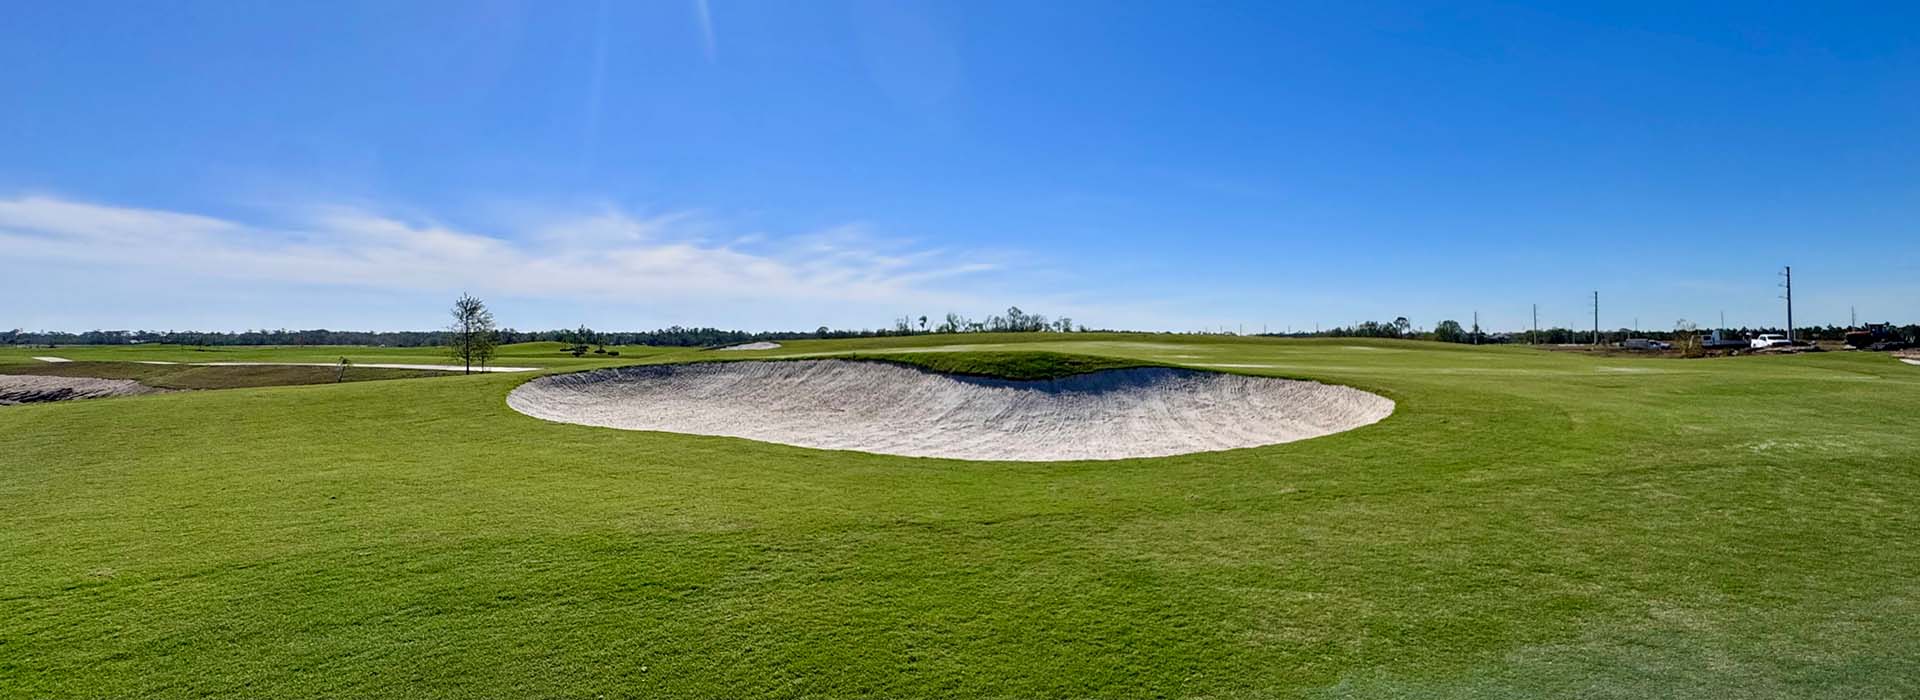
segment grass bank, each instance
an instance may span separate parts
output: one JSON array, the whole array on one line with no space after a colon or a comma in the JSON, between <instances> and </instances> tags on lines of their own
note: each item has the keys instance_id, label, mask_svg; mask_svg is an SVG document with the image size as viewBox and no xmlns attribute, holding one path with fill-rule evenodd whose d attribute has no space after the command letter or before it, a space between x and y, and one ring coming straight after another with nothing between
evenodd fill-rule
<instances>
[{"instance_id":1,"label":"grass bank","mask_svg":"<svg viewBox=\"0 0 1920 700\"><path fill-rule=\"evenodd\" d=\"M730 439L607 430L539 421L511 412L502 400L523 374L194 392L0 410L0 696L827 697L1909 697L1920 695L1920 510L1920 368L1865 354L1650 361L1408 342L1086 335L796 341L762 356L1032 351L1322 379L1381 392L1400 404L1393 418L1349 433L1265 448L1125 462L990 464L816 451ZM652 362L693 356L664 350L617 359Z\"/></svg>"},{"instance_id":2,"label":"grass bank","mask_svg":"<svg viewBox=\"0 0 1920 700\"><path fill-rule=\"evenodd\" d=\"M959 351L935 353L848 353L835 359L888 362L948 374L1026 381L1050 380L1099 371L1165 365L1132 359L1036 351Z\"/></svg>"}]
</instances>

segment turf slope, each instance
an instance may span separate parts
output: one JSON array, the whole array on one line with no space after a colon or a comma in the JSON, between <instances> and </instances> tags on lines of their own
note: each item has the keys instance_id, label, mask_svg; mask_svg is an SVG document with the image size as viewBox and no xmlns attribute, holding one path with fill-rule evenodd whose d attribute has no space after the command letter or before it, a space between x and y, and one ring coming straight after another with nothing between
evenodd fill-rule
<instances>
[{"instance_id":1,"label":"turf slope","mask_svg":"<svg viewBox=\"0 0 1920 700\"><path fill-rule=\"evenodd\" d=\"M503 399L526 376L479 376L170 394L0 408L0 696L816 697L873 694L891 697L1898 697L1920 695L1920 514L1920 369L1870 354L1641 361L1440 345L1101 336L963 336L967 351L1036 349L1340 382L1396 400L1395 415L1366 429L1268 448L1123 462L991 464L826 452L725 438L625 432L543 422L510 411ZM952 351L953 337L790 343L775 354Z\"/></svg>"}]
</instances>

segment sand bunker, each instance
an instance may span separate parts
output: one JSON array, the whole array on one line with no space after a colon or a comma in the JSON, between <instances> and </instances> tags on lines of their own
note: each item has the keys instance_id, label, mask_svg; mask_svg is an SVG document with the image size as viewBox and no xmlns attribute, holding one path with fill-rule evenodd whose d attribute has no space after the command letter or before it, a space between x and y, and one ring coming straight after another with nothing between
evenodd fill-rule
<instances>
[{"instance_id":1,"label":"sand bunker","mask_svg":"<svg viewBox=\"0 0 1920 700\"><path fill-rule=\"evenodd\" d=\"M161 390L145 386L133 380L121 380L71 377L18 375L0 375L0 405L6 405L133 395L157 392Z\"/></svg>"},{"instance_id":2,"label":"sand bunker","mask_svg":"<svg viewBox=\"0 0 1920 700\"><path fill-rule=\"evenodd\" d=\"M511 392L507 404L521 413L548 420L613 428L738 437L797 446L899 455L982 460L1052 461L1152 457L1284 443L1352 429L1385 419L1394 409L1393 401L1364 391L1318 383L1165 368L1112 370L1047 381L1026 382L945 375L892 364L835 360L728 362L626 367L535 378Z\"/></svg>"},{"instance_id":3,"label":"sand bunker","mask_svg":"<svg viewBox=\"0 0 1920 700\"><path fill-rule=\"evenodd\" d=\"M717 351L738 351L767 350L776 349L781 347L780 343L774 342L760 341L716 348Z\"/></svg>"}]
</instances>

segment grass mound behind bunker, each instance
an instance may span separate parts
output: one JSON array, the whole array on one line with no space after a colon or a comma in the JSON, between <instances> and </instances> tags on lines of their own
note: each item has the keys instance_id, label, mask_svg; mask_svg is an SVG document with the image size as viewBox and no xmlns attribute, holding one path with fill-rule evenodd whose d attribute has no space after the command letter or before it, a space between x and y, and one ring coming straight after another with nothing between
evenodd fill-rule
<instances>
[{"instance_id":1,"label":"grass mound behind bunker","mask_svg":"<svg viewBox=\"0 0 1920 700\"><path fill-rule=\"evenodd\" d=\"M1382 420L1393 412L1393 401L1365 391L1320 383L1155 367L1109 370L1039 382L947 375L886 363L829 360L635 366L541 377L511 392L507 404L521 413L552 421L614 428L737 437L796 446L898 455L983 460L1048 461L1153 457L1284 443L1352 429Z\"/></svg>"}]
</instances>

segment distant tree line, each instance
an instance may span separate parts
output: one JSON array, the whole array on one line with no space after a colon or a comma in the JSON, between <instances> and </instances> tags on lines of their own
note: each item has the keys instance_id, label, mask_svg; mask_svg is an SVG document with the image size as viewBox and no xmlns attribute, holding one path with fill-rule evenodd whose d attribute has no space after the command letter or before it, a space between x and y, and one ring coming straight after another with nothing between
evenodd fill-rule
<instances>
[{"instance_id":1,"label":"distant tree line","mask_svg":"<svg viewBox=\"0 0 1920 700\"><path fill-rule=\"evenodd\" d=\"M15 329L0 332L0 344L120 345L146 343L160 343L203 346L296 345L378 345L408 347L441 345L445 331L412 331L390 332L314 330L252 330L240 332L94 330L80 333L46 331L32 332Z\"/></svg>"},{"instance_id":2,"label":"distant tree line","mask_svg":"<svg viewBox=\"0 0 1920 700\"><path fill-rule=\"evenodd\" d=\"M1389 321L1366 321L1347 326L1341 326L1309 332L1268 333L1262 335L1284 337L1376 338L1416 339L1446 342L1473 342L1473 336L1481 331L1477 326L1471 330L1463 328L1456 320L1443 320L1430 331L1418 328L1406 317L1402 316Z\"/></svg>"},{"instance_id":3,"label":"distant tree line","mask_svg":"<svg viewBox=\"0 0 1920 700\"><path fill-rule=\"evenodd\" d=\"M811 331L756 332L675 326L651 331L594 331L585 327L537 331L522 331L509 328L490 329L486 335L499 344L547 341L599 347L637 345L693 347L718 346L760 341L878 337L931 333L1087 331L1067 317L1054 319L1015 308L979 321L950 312L935 326L927 316L901 317L890 327L875 329L833 329L823 325ZM199 346L342 345L413 347L470 345L475 336L452 329L436 331L367 331L263 329L233 332L128 330L95 330L78 333L51 331L30 332L18 329L0 331L0 345L122 345L155 343ZM456 325L461 325L462 314L455 312ZM483 355L491 346L479 348Z\"/></svg>"},{"instance_id":4,"label":"distant tree line","mask_svg":"<svg viewBox=\"0 0 1920 700\"><path fill-rule=\"evenodd\" d=\"M721 346L748 342L990 332L1086 332L1090 329L1067 318L1025 312L1017 306L980 320L949 312L937 321L926 315L897 317L890 327L875 329L832 329L823 325L811 331L756 332L675 326L651 331L600 332L584 327L539 331L493 328L492 319L478 300L464 297L455 306L453 327L439 331L256 330L238 332L93 330L81 333L13 330L0 331L0 345L120 345L150 343L207 346L312 345L348 345L401 347L458 346L457 359L484 366L495 344L547 341L571 344L579 353L595 347L639 345L692 347ZM1462 343L1514 343L1573 344L1594 342L1592 330L1560 328L1493 333L1449 319L1440 321L1430 330L1416 327L1407 317L1398 317L1390 321L1368 321L1310 332L1266 333L1260 335L1290 337L1402 338ZM1602 329L1600 342L1613 344L1632 338L1674 341L1703 331L1683 319L1670 330ZM1798 327L1795 339L1841 341L1850 328L1834 325ZM1746 327L1724 330L1737 338L1767 333L1786 333L1778 327ZM1920 342L1920 324L1907 324L1894 330L1911 342Z\"/></svg>"},{"instance_id":5,"label":"distant tree line","mask_svg":"<svg viewBox=\"0 0 1920 700\"><path fill-rule=\"evenodd\" d=\"M1593 329L1550 328L1518 331L1486 332L1476 327L1466 327L1454 320L1443 320L1430 330L1414 328L1404 316L1391 321L1370 321L1309 332L1271 333L1265 335L1291 337L1401 338L1461 343L1502 344L1507 343L1582 344L1595 342ZM1710 332L1682 319L1669 330L1616 328L1600 330L1600 343L1619 343L1631 338L1673 341L1690 335ZM1798 327L1793 335L1796 339L1840 341L1850 329L1841 325ZM1763 334L1786 334L1781 327L1741 327L1722 330L1731 337L1747 338ZM1920 323L1896 327L1895 332L1911 342L1920 342Z\"/></svg>"},{"instance_id":6,"label":"distant tree line","mask_svg":"<svg viewBox=\"0 0 1920 700\"><path fill-rule=\"evenodd\" d=\"M930 319L926 316L897 318L892 328L893 334L934 333L1005 332L1084 332L1088 330L1084 325L1076 326L1070 317L1051 319L1042 314L1029 314L1015 306L1009 308L1005 314L993 315L981 320L977 320L950 312L935 326L929 327Z\"/></svg>"}]
</instances>

